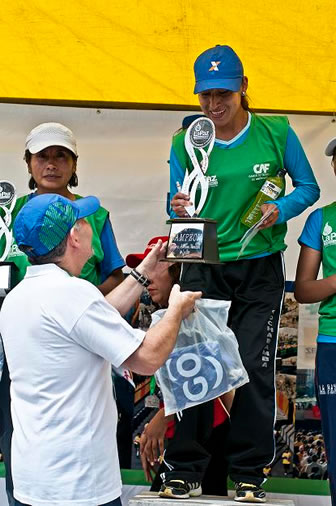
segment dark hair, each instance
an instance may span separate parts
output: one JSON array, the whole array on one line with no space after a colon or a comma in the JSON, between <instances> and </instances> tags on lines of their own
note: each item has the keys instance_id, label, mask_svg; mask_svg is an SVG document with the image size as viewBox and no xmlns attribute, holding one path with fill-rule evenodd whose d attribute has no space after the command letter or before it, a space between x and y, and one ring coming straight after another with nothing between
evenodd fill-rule
<instances>
[{"instance_id":1,"label":"dark hair","mask_svg":"<svg viewBox=\"0 0 336 506\"><path fill-rule=\"evenodd\" d=\"M179 284L180 273L181 271L181 264L179 263L173 263L173 264L169 266L168 271L173 283L174 284L178 283Z\"/></svg>"},{"instance_id":2,"label":"dark hair","mask_svg":"<svg viewBox=\"0 0 336 506\"><path fill-rule=\"evenodd\" d=\"M23 245L20 245L19 248L22 251L27 254L29 262L33 265L39 265L51 263L57 264L65 254L69 232L64 239L54 248L46 254L38 257L34 257L29 255L31 247Z\"/></svg>"},{"instance_id":3,"label":"dark hair","mask_svg":"<svg viewBox=\"0 0 336 506\"><path fill-rule=\"evenodd\" d=\"M77 187L78 185L78 177L76 173L77 172L74 172L71 177L67 185L71 187ZM29 167L30 164L32 155L29 150L25 150L24 159ZM37 185L33 177L34 176L31 176L28 185L30 190L34 190L37 186ZM71 155L74 162L77 162L78 156L76 155L70 150L64 147L63 149L64 149Z\"/></svg>"},{"instance_id":4,"label":"dark hair","mask_svg":"<svg viewBox=\"0 0 336 506\"><path fill-rule=\"evenodd\" d=\"M246 95L242 96L241 97L241 103L242 107L245 111L249 111L249 97Z\"/></svg>"},{"instance_id":5,"label":"dark hair","mask_svg":"<svg viewBox=\"0 0 336 506\"><path fill-rule=\"evenodd\" d=\"M332 154L332 165L334 166L336 163L336 147L335 147Z\"/></svg>"}]
</instances>

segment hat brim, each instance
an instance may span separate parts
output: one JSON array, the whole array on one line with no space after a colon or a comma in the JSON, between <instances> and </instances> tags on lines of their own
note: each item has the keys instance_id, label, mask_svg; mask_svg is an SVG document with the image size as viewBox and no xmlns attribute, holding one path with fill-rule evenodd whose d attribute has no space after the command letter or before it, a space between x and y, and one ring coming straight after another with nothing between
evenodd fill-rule
<instances>
[{"instance_id":1,"label":"hat brim","mask_svg":"<svg viewBox=\"0 0 336 506\"><path fill-rule=\"evenodd\" d=\"M336 138L332 138L334 139L331 139L325 149L325 155L328 156L333 156L334 151L336 147Z\"/></svg>"},{"instance_id":2,"label":"hat brim","mask_svg":"<svg viewBox=\"0 0 336 506\"><path fill-rule=\"evenodd\" d=\"M143 254L131 254L127 255L125 260L128 267L133 268L137 267L142 261L145 257L145 255Z\"/></svg>"},{"instance_id":3,"label":"hat brim","mask_svg":"<svg viewBox=\"0 0 336 506\"><path fill-rule=\"evenodd\" d=\"M159 240L161 240L163 244L164 243L168 241L169 237L167 236L159 236L152 238L147 245L146 249L143 253L131 254L127 255L125 260L128 267L133 268L137 267L152 250L155 247Z\"/></svg>"},{"instance_id":4,"label":"hat brim","mask_svg":"<svg viewBox=\"0 0 336 506\"><path fill-rule=\"evenodd\" d=\"M51 141L43 141L37 142L31 145L27 148L28 150L31 154L35 154L49 147L54 146L60 146L66 148L70 151L76 156L78 156L76 151L71 144L61 140L55 140Z\"/></svg>"},{"instance_id":5,"label":"hat brim","mask_svg":"<svg viewBox=\"0 0 336 506\"><path fill-rule=\"evenodd\" d=\"M78 219L84 218L93 214L98 210L100 206L100 202L98 198L94 196L87 196L89 197L84 197L79 199L74 202L72 202L73 207L74 207L78 209L78 213L77 218Z\"/></svg>"},{"instance_id":6,"label":"hat brim","mask_svg":"<svg viewBox=\"0 0 336 506\"><path fill-rule=\"evenodd\" d=\"M194 95L204 91L211 89L225 89L230 90L235 92L239 91L242 83L242 77L231 79L216 79L204 80L196 82L194 90Z\"/></svg>"}]
</instances>

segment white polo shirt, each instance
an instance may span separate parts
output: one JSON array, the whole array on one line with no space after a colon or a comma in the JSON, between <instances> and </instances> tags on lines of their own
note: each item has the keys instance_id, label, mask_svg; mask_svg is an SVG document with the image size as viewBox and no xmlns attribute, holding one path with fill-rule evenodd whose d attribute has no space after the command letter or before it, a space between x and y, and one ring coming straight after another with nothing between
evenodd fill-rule
<instances>
[{"instance_id":1,"label":"white polo shirt","mask_svg":"<svg viewBox=\"0 0 336 506\"><path fill-rule=\"evenodd\" d=\"M105 299L98 289L87 281L72 277L53 263L42 266L30 266L24 279L5 299L0 315L0 327L11 378L12 415L14 430L12 442L12 469L15 499L33 506L97 506L113 500L121 495L121 483L116 443L116 429L117 415L112 390L110 363L118 367L139 347L145 335L143 331L133 329Z\"/></svg>"}]
</instances>

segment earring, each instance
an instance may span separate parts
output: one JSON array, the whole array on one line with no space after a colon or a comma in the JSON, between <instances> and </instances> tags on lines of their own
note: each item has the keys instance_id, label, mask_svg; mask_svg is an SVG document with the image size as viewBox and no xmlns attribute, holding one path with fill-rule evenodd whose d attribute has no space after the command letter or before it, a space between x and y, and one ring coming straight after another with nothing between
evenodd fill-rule
<instances>
[{"instance_id":1,"label":"earring","mask_svg":"<svg viewBox=\"0 0 336 506\"><path fill-rule=\"evenodd\" d=\"M241 94L241 96L245 97L246 96L246 92L244 91L242 91Z\"/></svg>"},{"instance_id":2,"label":"earring","mask_svg":"<svg viewBox=\"0 0 336 506\"><path fill-rule=\"evenodd\" d=\"M78 178L76 172L74 172L71 177L68 183L68 184L70 187L74 187L78 186Z\"/></svg>"}]
</instances>

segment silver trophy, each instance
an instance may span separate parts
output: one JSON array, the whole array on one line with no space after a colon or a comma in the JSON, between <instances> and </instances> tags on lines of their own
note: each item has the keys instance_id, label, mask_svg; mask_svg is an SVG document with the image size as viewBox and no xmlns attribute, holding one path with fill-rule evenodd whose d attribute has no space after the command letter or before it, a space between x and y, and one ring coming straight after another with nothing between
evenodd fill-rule
<instances>
[{"instance_id":1,"label":"silver trophy","mask_svg":"<svg viewBox=\"0 0 336 506\"><path fill-rule=\"evenodd\" d=\"M7 181L0 181L0 207L4 214L2 217L0 214L0 241L4 235L5 239L5 247L0 258L0 262L5 260L10 250L13 238L12 230L9 229L11 224L12 220L11 214L13 210L16 203L16 191L15 187L11 182Z\"/></svg>"},{"instance_id":2,"label":"silver trophy","mask_svg":"<svg viewBox=\"0 0 336 506\"><path fill-rule=\"evenodd\" d=\"M198 216L205 203L208 192L208 180L206 176L209 161L209 157L214 145L215 137L215 124L209 119L205 117L196 119L188 128L185 137L185 147L193 165L193 170L189 173L187 168L181 190L184 193L190 195L190 199L194 204L185 208L188 213L191 217ZM201 192L199 201L195 210L195 203L196 191L199 185ZM195 150L199 151L202 157L201 161L198 160ZM207 151L204 150L207 146Z\"/></svg>"},{"instance_id":3,"label":"silver trophy","mask_svg":"<svg viewBox=\"0 0 336 506\"><path fill-rule=\"evenodd\" d=\"M8 181L0 181L0 207L1 211L0 218L0 239L1 245L0 268L0 298L1 300L12 287L13 283L13 273L16 267L14 263L5 261L10 251L13 239L13 234L10 228L12 221L12 212L16 203L16 190L14 185Z\"/></svg>"},{"instance_id":4,"label":"silver trophy","mask_svg":"<svg viewBox=\"0 0 336 506\"><path fill-rule=\"evenodd\" d=\"M209 162L209 157L214 145L215 137L215 125L211 120L205 117L201 117L192 122L188 128L185 137L185 147L194 168L190 172L186 169L182 187L177 186L179 191L190 196L190 200L193 204L185 208L191 218L181 218L169 220L171 226L166 257L166 261L179 262L191 262L218 263L218 249L217 244L216 221L204 218L199 218L199 214L204 206L208 192L208 180L206 176ZM200 196L196 206L196 191L200 187ZM197 149L201 156L197 158L196 151Z\"/></svg>"}]
</instances>

